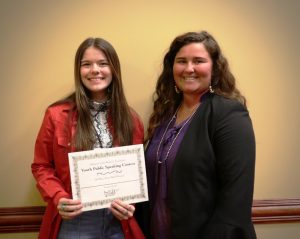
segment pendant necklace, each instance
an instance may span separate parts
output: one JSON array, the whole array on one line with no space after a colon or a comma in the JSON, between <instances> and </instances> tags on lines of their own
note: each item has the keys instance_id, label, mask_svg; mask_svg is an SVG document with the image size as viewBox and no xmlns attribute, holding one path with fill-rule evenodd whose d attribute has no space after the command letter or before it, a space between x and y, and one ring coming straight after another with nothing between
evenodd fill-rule
<instances>
[{"instance_id":1,"label":"pendant necklace","mask_svg":"<svg viewBox=\"0 0 300 239\"><path fill-rule=\"evenodd\" d=\"M195 113L200 105L200 103L195 109L191 115L186 119L184 123L180 128L172 141L170 146L167 151L166 155L163 160L159 160L159 152L163 141L166 134L173 119L176 119L176 116L178 111L180 107L181 106L179 106L169 122L168 123L166 128L160 141L157 149L156 156L158 164L160 164L166 161L173 146L175 142L182 130L193 117Z\"/></svg>"}]
</instances>

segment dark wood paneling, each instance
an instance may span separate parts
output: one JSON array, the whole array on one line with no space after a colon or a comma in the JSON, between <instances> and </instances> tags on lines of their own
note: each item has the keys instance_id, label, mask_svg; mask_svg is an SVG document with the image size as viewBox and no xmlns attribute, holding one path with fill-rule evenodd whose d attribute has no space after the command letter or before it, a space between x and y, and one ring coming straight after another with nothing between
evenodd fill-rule
<instances>
[{"instance_id":1,"label":"dark wood paneling","mask_svg":"<svg viewBox=\"0 0 300 239\"><path fill-rule=\"evenodd\" d=\"M283 223L300 222L300 198L296 198L292 199L278 199L258 200L254 200L252 212L252 216L253 222L257 224L266 223Z\"/></svg>"},{"instance_id":2,"label":"dark wood paneling","mask_svg":"<svg viewBox=\"0 0 300 239\"><path fill-rule=\"evenodd\" d=\"M300 198L295 198L293 199L278 199L258 200L254 200L252 211L252 218L254 223L256 224L287 223L300 222ZM37 232L40 226L45 207L38 206L36 207L27 207L5 208L0 208L0 233L32 232Z\"/></svg>"},{"instance_id":3,"label":"dark wood paneling","mask_svg":"<svg viewBox=\"0 0 300 239\"><path fill-rule=\"evenodd\" d=\"M42 217L44 213L45 207L39 206L35 206L37 207L27 207L5 208L0 208L0 233L5 233L28 232L34 232L39 231L39 228L41 223Z\"/></svg>"}]
</instances>

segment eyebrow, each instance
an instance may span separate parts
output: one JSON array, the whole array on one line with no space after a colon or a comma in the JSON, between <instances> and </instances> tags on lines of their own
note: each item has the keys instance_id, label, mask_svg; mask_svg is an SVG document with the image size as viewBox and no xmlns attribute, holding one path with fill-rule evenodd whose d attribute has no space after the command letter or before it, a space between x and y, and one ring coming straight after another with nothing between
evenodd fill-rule
<instances>
[{"instance_id":1,"label":"eyebrow","mask_svg":"<svg viewBox=\"0 0 300 239\"><path fill-rule=\"evenodd\" d=\"M108 60L106 59L101 59L96 62L108 62ZM86 59L82 59L81 62L92 62L90 60Z\"/></svg>"},{"instance_id":2,"label":"eyebrow","mask_svg":"<svg viewBox=\"0 0 300 239\"><path fill-rule=\"evenodd\" d=\"M207 60L207 58L205 57L197 57L199 56L191 58L194 60L195 59ZM175 60L177 60L180 59L178 60L187 59L187 57L176 57Z\"/></svg>"}]
</instances>

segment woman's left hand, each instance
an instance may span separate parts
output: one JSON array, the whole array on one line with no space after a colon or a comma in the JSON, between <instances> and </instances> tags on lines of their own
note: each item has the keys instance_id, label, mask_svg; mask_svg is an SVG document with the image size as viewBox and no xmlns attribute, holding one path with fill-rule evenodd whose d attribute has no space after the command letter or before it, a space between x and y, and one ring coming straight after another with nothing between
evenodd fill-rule
<instances>
[{"instance_id":1,"label":"woman's left hand","mask_svg":"<svg viewBox=\"0 0 300 239\"><path fill-rule=\"evenodd\" d=\"M120 200L114 200L111 204L111 205L110 209L113 214L117 219L122 220L126 220L132 217L134 213L135 209L135 208L133 205L127 204L123 202Z\"/></svg>"}]
</instances>

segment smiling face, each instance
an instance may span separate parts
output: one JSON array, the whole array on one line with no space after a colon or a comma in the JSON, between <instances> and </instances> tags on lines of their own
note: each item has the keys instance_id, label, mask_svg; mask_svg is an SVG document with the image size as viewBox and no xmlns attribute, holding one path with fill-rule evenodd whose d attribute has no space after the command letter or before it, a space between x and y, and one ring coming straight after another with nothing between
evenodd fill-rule
<instances>
[{"instance_id":1,"label":"smiling face","mask_svg":"<svg viewBox=\"0 0 300 239\"><path fill-rule=\"evenodd\" d=\"M211 81L212 71L212 61L210 56L205 47L202 43L190 43L190 44L183 46L176 54L173 66L173 74L176 85L184 94L195 94L200 95L207 91L209 87Z\"/></svg>"},{"instance_id":2,"label":"smiling face","mask_svg":"<svg viewBox=\"0 0 300 239\"><path fill-rule=\"evenodd\" d=\"M85 88L89 90L91 98L96 101L100 101L106 98L106 90L112 82L112 74L110 65L104 53L100 50L94 47L88 47L85 51L81 60L80 71L81 80Z\"/></svg>"}]
</instances>

